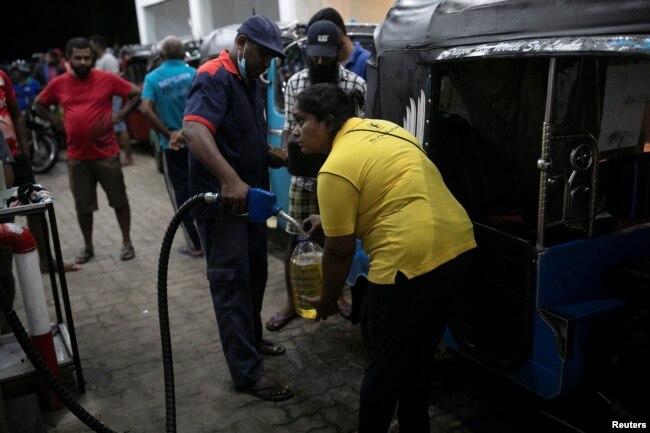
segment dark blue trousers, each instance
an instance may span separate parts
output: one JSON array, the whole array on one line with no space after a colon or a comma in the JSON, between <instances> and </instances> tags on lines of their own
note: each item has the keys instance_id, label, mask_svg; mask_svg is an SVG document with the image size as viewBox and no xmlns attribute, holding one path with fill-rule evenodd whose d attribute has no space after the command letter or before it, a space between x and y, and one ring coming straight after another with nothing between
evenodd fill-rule
<instances>
[{"instance_id":1,"label":"dark blue trousers","mask_svg":"<svg viewBox=\"0 0 650 433\"><path fill-rule=\"evenodd\" d=\"M367 291L370 346L371 353L360 391L359 433L385 433L388 429L398 402L398 417L400 433L429 433L430 427L428 412L429 389L432 379L434 355L448 321L449 302L460 270L470 256L466 253L427 273L409 280L401 273L397 274L395 284L383 285L369 283Z\"/></svg>"},{"instance_id":2,"label":"dark blue trousers","mask_svg":"<svg viewBox=\"0 0 650 433\"><path fill-rule=\"evenodd\" d=\"M163 169L165 181L174 211L177 212L180 207L189 197L188 158L188 148L183 148L179 150L173 150L169 149L163 150ZM199 250L201 247L200 239L192 217L189 213L182 221L183 230L186 240L188 246L195 251Z\"/></svg>"},{"instance_id":3,"label":"dark blue trousers","mask_svg":"<svg viewBox=\"0 0 650 433\"><path fill-rule=\"evenodd\" d=\"M264 374L262 359L256 348L262 337L261 309L267 278L267 229L265 223L251 223L235 221L230 217L204 219L200 217L196 220L202 242L207 264L207 274L222 347L235 387L249 386Z\"/></svg>"}]
</instances>

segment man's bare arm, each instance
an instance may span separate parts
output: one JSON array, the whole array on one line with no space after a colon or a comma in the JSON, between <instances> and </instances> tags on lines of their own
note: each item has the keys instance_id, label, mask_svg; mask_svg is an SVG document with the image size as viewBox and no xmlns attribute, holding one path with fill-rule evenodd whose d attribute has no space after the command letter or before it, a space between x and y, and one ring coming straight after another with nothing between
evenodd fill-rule
<instances>
[{"instance_id":1,"label":"man's bare arm","mask_svg":"<svg viewBox=\"0 0 650 433\"><path fill-rule=\"evenodd\" d=\"M41 118L45 119L51 123L56 130L62 130L63 126L60 118L57 113L51 111L43 104L39 101L37 96L34 106L37 113Z\"/></svg>"},{"instance_id":2,"label":"man's bare arm","mask_svg":"<svg viewBox=\"0 0 650 433\"><path fill-rule=\"evenodd\" d=\"M126 119L128 116L130 114L138 108L140 101L140 96L141 92L139 88L133 85L130 90L127 96L128 98L127 102L123 106L121 110L113 116L113 123L115 124Z\"/></svg>"},{"instance_id":3,"label":"man's bare arm","mask_svg":"<svg viewBox=\"0 0 650 433\"><path fill-rule=\"evenodd\" d=\"M235 171L225 159L217 147L214 137L209 129L204 125L198 122L190 122L183 123L183 133L185 141L193 155L219 179L222 185L221 194L224 204L231 207L235 213L244 213L247 209L247 197L249 185L243 182Z\"/></svg>"},{"instance_id":4,"label":"man's bare arm","mask_svg":"<svg viewBox=\"0 0 650 433\"><path fill-rule=\"evenodd\" d=\"M9 112L13 122L16 134L18 148L20 152L29 156L28 135L27 128L25 119L20 110L16 101L8 102Z\"/></svg>"}]
</instances>

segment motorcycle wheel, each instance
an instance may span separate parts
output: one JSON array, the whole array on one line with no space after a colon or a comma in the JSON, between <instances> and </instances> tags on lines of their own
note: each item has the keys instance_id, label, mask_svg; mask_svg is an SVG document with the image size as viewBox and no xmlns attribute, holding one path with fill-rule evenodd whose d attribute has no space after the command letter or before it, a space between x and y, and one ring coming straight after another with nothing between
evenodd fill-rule
<instances>
[{"instance_id":1,"label":"motorcycle wheel","mask_svg":"<svg viewBox=\"0 0 650 433\"><path fill-rule=\"evenodd\" d=\"M32 166L34 173L39 174L45 173L52 169L58 159L59 149L59 142L53 135L49 134L38 133L36 134L30 134L29 143L31 152Z\"/></svg>"}]
</instances>

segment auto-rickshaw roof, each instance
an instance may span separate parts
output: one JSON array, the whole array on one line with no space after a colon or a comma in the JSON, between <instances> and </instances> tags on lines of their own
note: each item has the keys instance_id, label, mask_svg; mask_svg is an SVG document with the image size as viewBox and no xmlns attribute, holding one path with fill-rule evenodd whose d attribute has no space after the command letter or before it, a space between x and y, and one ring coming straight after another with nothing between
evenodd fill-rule
<instances>
[{"instance_id":1,"label":"auto-rickshaw roof","mask_svg":"<svg viewBox=\"0 0 650 433\"><path fill-rule=\"evenodd\" d=\"M440 0L397 0L388 12L386 19L375 34L375 44L378 56L386 50L414 48L433 49L508 41L556 37L643 34L650 34L650 5L648 0Z\"/></svg>"}]
</instances>

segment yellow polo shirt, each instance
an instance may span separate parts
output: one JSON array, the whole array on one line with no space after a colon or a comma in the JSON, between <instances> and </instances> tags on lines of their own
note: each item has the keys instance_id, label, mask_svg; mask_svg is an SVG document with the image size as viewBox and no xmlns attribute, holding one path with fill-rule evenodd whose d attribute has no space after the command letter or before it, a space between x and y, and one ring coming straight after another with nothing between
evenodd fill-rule
<instances>
[{"instance_id":1,"label":"yellow polo shirt","mask_svg":"<svg viewBox=\"0 0 650 433\"><path fill-rule=\"evenodd\" d=\"M335 137L331 151L319 173L317 190L323 228L327 237L335 237L353 234L362 240L363 247L370 257L369 281L378 284L393 284L398 270L410 279L428 272L476 246L472 225L465 211L446 187L438 170L420 148L417 139L396 124L381 120L353 118L347 121Z\"/></svg>"}]
</instances>

